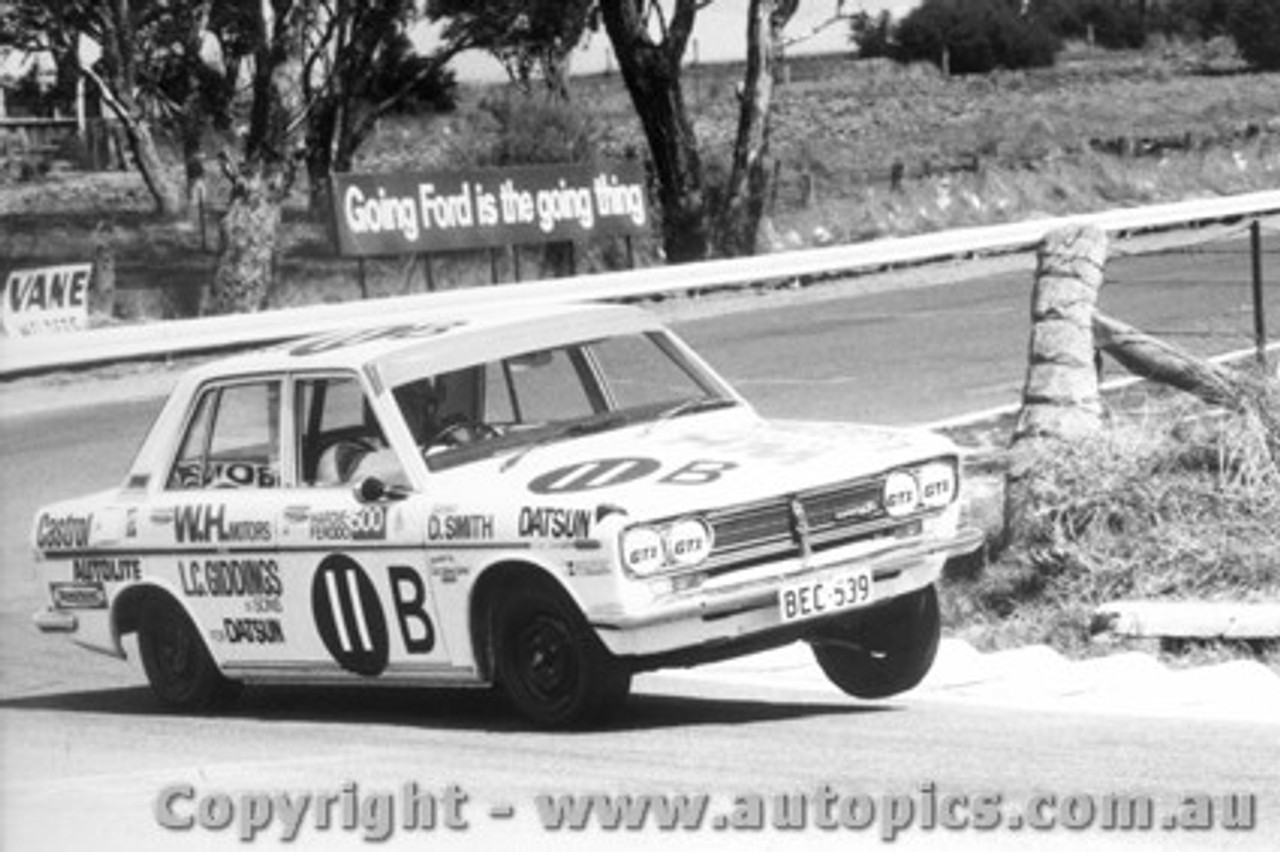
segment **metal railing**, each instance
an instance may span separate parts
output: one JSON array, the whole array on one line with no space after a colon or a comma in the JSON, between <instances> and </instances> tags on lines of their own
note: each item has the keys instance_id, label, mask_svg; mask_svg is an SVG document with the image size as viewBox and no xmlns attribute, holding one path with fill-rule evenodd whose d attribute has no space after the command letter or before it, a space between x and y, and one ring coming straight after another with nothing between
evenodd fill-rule
<instances>
[{"instance_id":1,"label":"metal railing","mask_svg":"<svg viewBox=\"0 0 1280 852\"><path fill-rule=\"evenodd\" d=\"M178 320L92 330L72 334L0 339L0 379L88 365L251 347L349 326L399 320L408 315L469 305L516 305L546 302L623 300L724 287L744 287L763 282L820 276L985 253L1030 250L1050 231L1068 224L1093 224L1111 233L1131 233L1190 224L1246 219L1280 212L1280 190L1243 195L1168 204L882 240L865 243L752 257L534 282L514 286L447 291L350 303L309 306L254 314Z\"/></svg>"}]
</instances>

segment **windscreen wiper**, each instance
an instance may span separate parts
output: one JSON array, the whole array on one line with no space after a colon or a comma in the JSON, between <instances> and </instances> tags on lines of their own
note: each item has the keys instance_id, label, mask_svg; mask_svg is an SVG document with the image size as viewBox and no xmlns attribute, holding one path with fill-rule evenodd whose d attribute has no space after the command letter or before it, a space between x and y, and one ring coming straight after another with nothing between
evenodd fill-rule
<instances>
[{"instance_id":1,"label":"windscreen wiper","mask_svg":"<svg viewBox=\"0 0 1280 852\"><path fill-rule=\"evenodd\" d=\"M623 423L626 419L618 414L598 420L582 421L567 424L528 444L504 461L498 472L505 472L511 469L530 453L537 449L566 438L585 436L613 428Z\"/></svg>"},{"instance_id":2,"label":"windscreen wiper","mask_svg":"<svg viewBox=\"0 0 1280 852\"><path fill-rule=\"evenodd\" d=\"M683 401L663 411L648 425L643 434L646 436L661 424L678 417L695 412L716 410L736 405L738 401L725 397L695 397Z\"/></svg>"}]
</instances>

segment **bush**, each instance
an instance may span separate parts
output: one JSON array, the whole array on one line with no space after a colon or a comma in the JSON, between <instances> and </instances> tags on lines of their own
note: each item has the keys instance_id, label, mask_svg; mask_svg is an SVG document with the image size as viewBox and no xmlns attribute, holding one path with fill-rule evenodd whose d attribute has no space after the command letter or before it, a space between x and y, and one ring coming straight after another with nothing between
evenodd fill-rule
<instances>
[{"instance_id":1,"label":"bush","mask_svg":"<svg viewBox=\"0 0 1280 852\"><path fill-rule=\"evenodd\" d=\"M1274 423L1268 425L1265 406L1274 408L1280 388L1273 386L1272 396L1247 412L1208 417L1198 404L1177 402L1138 419L1120 418L1096 438L1048 449L1037 460L1032 512L1022 536L977 578L957 577L942 586L946 623L990 646L1044 641L1070 653L1088 648L1096 606L1119 599L1266 601L1280 594L1280 471Z\"/></svg>"},{"instance_id":2,"label":"bush","mask_svg":"<svg viewBox=\"0 0 1280 852\"><path fill-rule=\"evenodd\" d=\"M1092 35L1093 43L1107 49L1141 48L1145 41L1141 12L1136 4L1118 3L1114 0L1040 0L1031 7L1037 19L1060 39L1088 40Z\"/></svg>"},{"instance_id":3,"label":"bush","mask_svg":"<svg viewBox=\"0 0 1280 852\"><path fill-rule=\"evenodd\" d=\"M1161 32L1168 36L1173 36L1204 41L1227 34L1226 23L1229 0L1169 0L1160 4L1149 4L1148 23L1151 30ZM1264 0L1251 0L1260 3Z\"/></svg>"},{"instance_id":4,"label":"bush","mask_svg":"<svg viewBox=\"0 0 1280 852\"><path fill-rule=\"evenodd\" d=\"M895 32L897 46L895 58L902 62L929 61L956 74L986 73L997 68L1017 69L1052 65L1059 45L1057 40L1045 26L1034 18L1020 16L1017 4L1004 0L927 0L902 20Z\"/></svg>"},{"instance_id":5,"label":"bush","mask_svg":"<svg viewBox=\"0 0 1280 852\"><path fill-rule=\"evenodd\" d=\"M1275 0L1233 0L1228 9L1226 25L1242 56L1251 65L1264 70L1280 70L1280 3Z\"/></svg>"},{"instance_id":6,"label":"bush","mask_svg":"<svg viewBox=\"0 0 1280 852\"><path fill-rule=\"evenodd\" d=\"M584 162L591 159L593 150L591 124L581 113L567 104L545 102L526 97L488 98L480 107L491 116L497 126L497 135L489 149L480 155L481 165L497 166L572 163Z\"/></svg>"}]
</instances>

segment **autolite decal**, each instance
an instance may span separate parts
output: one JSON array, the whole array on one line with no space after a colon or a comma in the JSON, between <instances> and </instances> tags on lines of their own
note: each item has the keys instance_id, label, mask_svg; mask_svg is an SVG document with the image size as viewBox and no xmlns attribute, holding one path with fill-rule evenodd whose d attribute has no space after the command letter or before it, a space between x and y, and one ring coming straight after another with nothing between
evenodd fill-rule
<instances>
[{"instance_id":1,"label":"autolite decal","mask_svg":"<svg viewBox=\"0 0 1280 852\"><path fill-rule=\"evenodd\" d=\"M135 581L141 579L140 562L137 558L117 558L91 557L73 559L73 580L82 583L93 583Z\"/></svg>"},{"instance_id":2,"label":"autolite decal","mask_svg":"<svg viewBox=\"0 0 1280 852\"><path fill-rule=\"evenodd\" d=\"M42 514L37 524L36 545L43 550L60 550L81 549L88 546L93 517L92 513L84 516L74 515L54 516Z\"/></svg>"}]
</instances>

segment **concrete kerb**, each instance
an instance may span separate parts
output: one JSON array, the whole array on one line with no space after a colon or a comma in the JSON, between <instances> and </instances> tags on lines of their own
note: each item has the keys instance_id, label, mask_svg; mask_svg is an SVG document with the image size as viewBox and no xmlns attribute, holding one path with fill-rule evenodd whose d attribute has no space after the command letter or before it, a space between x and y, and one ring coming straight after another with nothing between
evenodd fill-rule
<instances>
[{"instance_id":1,"label":"concrete kerb","mask_svg":"<svg viewBox=\"0 0 1280 852\"><path fill-rule=\"evenodd\" d=\"M1107 603L1097 608L1096 617L1107 631L1120 637L1141 638L1214 640L1266 640L1280 638L1280 603L1152 601L1148 600L1132 600Z\"/></svg>"}]
</instances>

